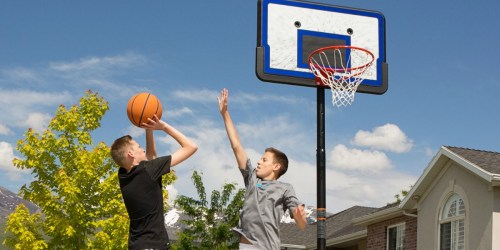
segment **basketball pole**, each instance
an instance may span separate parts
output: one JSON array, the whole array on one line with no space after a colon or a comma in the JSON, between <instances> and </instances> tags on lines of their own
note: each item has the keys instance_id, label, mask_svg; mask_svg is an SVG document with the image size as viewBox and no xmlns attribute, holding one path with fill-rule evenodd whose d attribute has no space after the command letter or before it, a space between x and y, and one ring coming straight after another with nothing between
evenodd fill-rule
<instances>
[{"instance_id":1,"label":"basketball pole","mask_svg":"<svg viewBox=\"0 0 500 250\"><path fill-rule=\"evenodd\" d=\"M317 250L326 250L326 191L325 193L326 185L326 181L325 142L325 99L324 88L318 87L317 90Z\"/></svg>"}]
</instances>

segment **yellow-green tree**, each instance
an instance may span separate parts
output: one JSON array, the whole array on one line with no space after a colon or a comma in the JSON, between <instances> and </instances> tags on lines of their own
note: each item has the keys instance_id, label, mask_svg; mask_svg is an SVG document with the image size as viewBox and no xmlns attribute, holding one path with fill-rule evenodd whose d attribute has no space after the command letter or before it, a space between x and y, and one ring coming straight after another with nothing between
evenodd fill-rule
<instances>
[{"instance_id":1,"label":"yellow-green tree","mask_svg":"<svg viewBox=\"0 0 500 250\"><path fill-rule=\"evenodd\" d=\"M79 104L68 108L60 106L48 127L42 134L29 129L18 143L16 148L23 157L13 161L17 168L30 170L34 179L31 183L22 187L19 193L21 197L34 203L41 209L37 212L31 215L26 207L20 206L9 216L5 232L7 237L3 244L14 249L127 249L129 218L123 203L117 176L117 167L111 159L108 146L103 142L94 144L90 133L99 128L101 119L109 108L108 104L99 94L89 91L79 100ZM174 177L164 178L164 182L172 182Z\"/></svg>"}]
</instances>

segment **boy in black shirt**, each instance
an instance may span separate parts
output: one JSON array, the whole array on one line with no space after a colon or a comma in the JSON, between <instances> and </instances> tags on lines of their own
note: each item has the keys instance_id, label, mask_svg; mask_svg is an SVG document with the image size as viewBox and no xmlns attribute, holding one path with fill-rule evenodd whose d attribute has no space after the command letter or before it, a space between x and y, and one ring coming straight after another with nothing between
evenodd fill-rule
<instances>
[{"instance_id":1,"label":"boy in black shirt","mask_svg":"<svg viewBox=\"0 0 500 250\"><path fill-rule=\"evenodd\" d=\"M130 220L129 236L128 245L129 249L169 249L169 238L164 223L162 186L161 181L161 176L170 172L171 168L185 160L195 153L197 149L197 145L180 132L170 125L160 119L155 115L154 119L149 119L149 123L143 123L142 127L146 129L146 151L135 141L128 135L116 139L111 147L111 155L113 159L120 167L118 174L122 195ZM153 134L153 130L161 130L165 132L173 138L180 144L181 148L170 155L157 158L155 144Z\"/></svg>"}]
</instances>

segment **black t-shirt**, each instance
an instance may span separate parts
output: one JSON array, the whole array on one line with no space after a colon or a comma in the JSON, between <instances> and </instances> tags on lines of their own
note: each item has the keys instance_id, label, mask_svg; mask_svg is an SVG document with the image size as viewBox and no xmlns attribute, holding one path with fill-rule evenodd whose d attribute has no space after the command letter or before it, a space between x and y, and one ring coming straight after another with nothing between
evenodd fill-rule
<instances>
[{"instance_id":1,"label":"black t-shirt","mask_svg":"<svg viewBox=\"0 0 500 250\"><path fill-rule=\"evenodd\" d=\"M128 243L129 249L143 249L147 248L162 249L169 249L169 238L164 224L163 203L161 176L170 172L171 156L165 156L149 161L143 161L138 165L134 167L127 173L124 168L120 168L118 173L120 186L123 198L130 220L129 239Z\"/></svg>"}]
</instances>

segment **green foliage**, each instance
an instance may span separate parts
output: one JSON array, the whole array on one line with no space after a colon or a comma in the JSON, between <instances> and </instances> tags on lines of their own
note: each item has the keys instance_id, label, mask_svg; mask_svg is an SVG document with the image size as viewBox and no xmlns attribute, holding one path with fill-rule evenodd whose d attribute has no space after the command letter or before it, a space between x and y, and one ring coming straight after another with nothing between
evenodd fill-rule
<instances>
[{"instance_id":1,"label":"green foliage","mask_svg":"<svg viewBox=\"0 0 500 250\"><path fill-rule=\"evenodd\" d=\"M193 182L196 188L199 198L198 200L184 196L179 196L176 201L177 206L190 218L183 221L188 227L179 236L177 243L173 245L173 249L181 249L185 250L196 249L237 249L239 240L231 229L238 224L239 214L244 202L244 189L236 190L236 185L231 183L225 183L221 191L214 190L211 195L210 207L208 204L205 189L200 175L194 170L192 177Z\"/></svg>"},{"instance_id":2,"label":"green foliage","mask_svg":"<svg viewBox=\"0 0 500 250\"><path fill-rule=\"evenodd\" d=\"M127 249L129 219L124 205L119 187L117 173L118 167L111 159L108 145L102 142L94 144L90 133L99 127L101 119L109 108L107 102L96 93L89 91L79 100L79 104L68 108L61 106L57 109L56 114L45 131L41 134L30 129L25 134L23 139L18 141L17 149L24 159L14 159L13 163L17 168L30 170L34 179L29 185L24 185L19 192L22 197L38 205L41 211L30 215L28 210L21 205L9 216L5 232L7 236L3 244L15 249ZM173 181L173 177L169 176L164 181Z\"/></svg>"},{"instance_id":3,"label":"green foliage","mask_svg":"<svg viewBox=\"0 0 500 250\"><path fill-rule=\"evenodd\" d=\"M43 238L42 233L40 229L41 225L41 217L39 213L37 213L30 215L29 211L22 203L16 208L15 212L10 215L7 222L6 232L9 232L4 242L5 245L10 246L15 249L46 249L49 247Z\"/></svg>"},{"instance_id":4,"label":"green foliage","mask_svg":"<svg viewBox=\"0 0 500 250\"><path fill-rule=\"evenodd\" d=\"M394 198L396 198L395 204L400 204L405 197L406 197L409 192L408 190L401 190L399 194L394 195ZM410 190L411 188L413 186L410 186Z\"/></svg>"}]
</instances>

